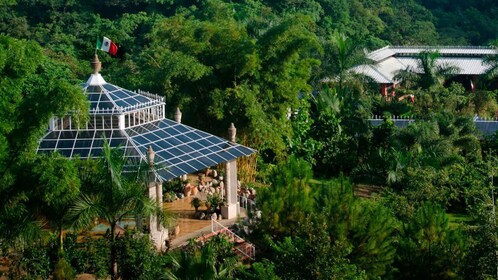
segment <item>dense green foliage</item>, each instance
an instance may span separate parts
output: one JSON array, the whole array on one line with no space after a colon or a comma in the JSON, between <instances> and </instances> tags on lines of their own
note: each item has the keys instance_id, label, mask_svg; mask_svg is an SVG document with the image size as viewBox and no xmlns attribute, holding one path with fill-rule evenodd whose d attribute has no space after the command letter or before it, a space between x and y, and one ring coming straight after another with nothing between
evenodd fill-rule
<instances>
[{"instance_id":1,"label":"dense green foliage","mask_svg":"<svg viewBox=\"0 0 498 280\"><path fill-rule=\"evenodd\" d=\"M473 116L496 117L498 109L497 55L486 58L490 69L472 94L451 77L455 70L436 63L438 52L420 53L419 64L425 73L401 72L398 96L414 95L414 100L381 97L376 86L348 71L353 66L367 62L363 50L392 45L496 44L498 33L497 1L293 0L209 0L190 1L156 0L138 1L116 0L85 1L63 0L0 0L0 250L11 262L10 277L21 279L72 278L75 272L126 279L488 279L497 277L497 228L495 202L498 135L482 136L472 121ZM88 60L93 56L95 38L103 35L112 39L126 52L118 59L99 52L103 65L102 74L107 81L132 89L141 88L165 97L170 116L178 106L184 112L184 123L223 136L231 121L238 127L237 141L259 150L257 206L262 216L252 222L248 238L258 245L258 259L246 266L237 260L232 243L220 238L203 246L198 243L162 256L153 251L149 240L138 233L117 237L115 226L126 215L163 215L144 195L146 176L127 177L122 174L122 150L105 149L101 161L68 161L58 155L35 155L36 146L51 116L70 113L83 124L88 107L77 85L89 74ZM78 232L70 226L90 224L98 217L110 223L108 238L77 240ZM390 115L412 116L418 120L404 128L396 126ZM385 122L373 127L367 120L371 115L385 116ZM375 195L356 195L367 189L377 190Z\"/></svg>"}]
</instances>

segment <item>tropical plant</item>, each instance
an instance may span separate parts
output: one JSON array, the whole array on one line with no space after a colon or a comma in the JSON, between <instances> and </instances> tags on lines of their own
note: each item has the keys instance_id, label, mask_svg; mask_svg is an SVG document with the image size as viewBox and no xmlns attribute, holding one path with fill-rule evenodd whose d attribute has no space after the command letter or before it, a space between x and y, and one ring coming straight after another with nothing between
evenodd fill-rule
<instances>
[{"instance_id":1,"label":"tropical plant","mask_svg":"<svg viewBox=\"0 0 498 280\"><path fill-rule=\"evenodd\" d=\"M234 274L240 265L238 258L234 252L233 244L222 236L217 236L209 240L206 244L202 245L192 242L185 248L179 251L173 252L168 255L170 262L170 269L165 272L166 279L170 280L189 279L232 279Z\"/></svg>"},{"instance_id":2,"label":"tropical plant","mask_svg":"<svg viewBox=\"0 0 498 280\"><path fill-rule=\"evenodd\" d=\"M284 279L343 279L348 278L361 280L362 279L367 279L365 272L360 269L356 264L350 262L347 256L351 251L351 247L337 239L328 232L328 223L326 217L320 214L313 214L301 224L300 228L296 230L295 237L287 236L281 240L267 240L271 248L270 255L272 263L274 264L277 275Z\"/></svg>"},{"instance_id":3,"label":"tropical plant","mask_svg":"<svg viewBox=\"0 0 498 280\"><path fill-rule=\"evenodd\" d=\"M270 177L271 186L262 188L258 192L258 206L264 214L261 223L262 228L268 233L281 236L288 235L293 235L296 231L299 225L312 210L313 200L311 192L310 181L312 174L310 165L302 160L291 157L285 162L279 164Z\"/></svg>"},{"instance_id":4,"label":"tropical plant","mask_svg":"<svg viewBox=\"0 0 498 280\"><path fill-rule=\"evenodd\" d=\"M485 59L483 63L489 67L487 71L486 70L485 78L488 79L493 79L497 77L498 77L498 40L496 40L492 43L491 47L492 46L496 53L493 55L488 55Z\"/></svg>"},{"instance_id":5,"label":"tropical plant","mask_svg":"<svg viewBox=\"0 0 498 280\"><path fill-rule=\"evenodd\" d=\"M31 246L31 240L37 240L43 223L37 220L37 215L34 210L35 203L30 203L35 191L31 182L27 182L33 162L33 155L39 139L45 132L47 124L51 117L64 114L72 109L74 119L84 122L88 105L86 99L81 93L77 86L71 83L74 74L69 71L66 65L49 56L36 42L15 39L1 34L0 43L0 164L0 246L14 246L21 249L26 246Z\"/></svg>"},{"instance_id":6,"label":"tropical plant","mask_svg":"<svg viewBox=\"0 0 498 280\"><path fill-rule=\"evenodd\" d=\"M191 201L191 206L195 208L195 212L198 212L198 208L202 206L203 205L203 201L199 198L197 197L193 197Z\"/></svg>"},{"instance_id":7,"label":"tropical plant","mask_svg":"<svg viewBox=\"0 0 498 280\"><path fill-rule=\"evenodd\" d=\"M326 222L324 223L331 239L342 244L345 248L349 248L349 252L344 256L360 270L364 270L368 276L375 277L388 277L392 271L392 264L395 258L396 246L395 248L396 236L396 232L399 224L389 209L374 200L363 200L354 196L352 184L345 178L341 178L321 184L315 187L315 213L320 213L326 218Z\"/></svg>"},{"instance_id":8,"label":"tropical plant","mask_svg":"<svg viewBox=\"0 0 498 280\"><path fill-rule=\"evenodd\" d=\"M38 210L45 220L48 221L49 226L57 232L59 244L59 253L62 258L63 250L64 232L70 227L71 223L67 218L67 213L73 202L80 194L80 181L78 177L78 173L75 165L73 161L69 161L58 154L41 155L36 159L33 169L33 176L32 180L37 186L35 194L33 198L37 200Z\"/></svg>"},{"instance_id":9,"label":"tropical plant","mask_svg":"<svg viewBox=\"0 0 498 280\"><path fill-rule=\"evenodd\" d=\"M120 269L119 270L121 279L132 279L143 280L162 279L164 272L163 270L165 265L166 257L165 255L161 255L154 247L149 237L145 235L141 235L136 232L128 231L123 237L118 240L117 244L119 255L118 261Z\"/></svg>"},{"instance_id":10,"label":"tropical plant","mask_svg":"<svg viewBox=\"0 0 498 280\"><path fill-rule=\"evenodd\" d=\"M412 218L404 223L399 246L396 256L396 268L399 269L398 276L404 279L452 279L461 272L462 264L463 257L466 253L466 246L460 229L449 227L448 218L443 207L431 202L426 202L421 205Z\"/></svg>"},{"instance_id":11,"label":"tropical plant","mask_svg":"<svg viewBox=\"0 0 498 280\"><path fill-rule=\"evenodd\" d=\"M102 158L99 159L99 168L100 172L95 175L99 177L99 184L95 189L83 194L75 201L74 205L68 213L70 218L74 221L77 228L85 228L97 218L103 218L110 226L110 233L109 237L111 250L109 272L113 280L118 278L117 257L116 239L117 239L116 229L117 223L127 216L140 214L140 216L146 218L155 215L160 220L164 220L163 210L159 208L155 201L150 199L146 194L146 189L141 182L137 182L134 178L126 177L123 173L123 169L126 159L123 148L111 148L105 140L102 152Z\"/></svg>"},{"instance_id":12,"label":"tropical plant","mask_svg":"<svg viewBox=\"0 0 498 280\"><path fill-rule=\"evenodd\" d=\"M435 85L442 85L446 79L458 73L460 69L457 67L446 63L442 63L439 59L441 56L438 50L427 50L420 52L417 56L417 63L416 67L409 67L404 70L400 70L395 76L395 80L407 83L411 80L415 80L415 84L419 86L423 89L427 89Z\"/></svg>"},{"instance_id":13,"label":"tropical plant","mask_svg":"<svg viewBox=\"0 0 498 280\"><path fill-rule=\"evenodd\" d=\"M218 193L214 193L212 194L208 194L207 196L205 205L208 206L209 204L208 210L212 210L216 211L219 209L220 205L223 201L223 200L220 194Z\"/></svg>"}]
</instances>

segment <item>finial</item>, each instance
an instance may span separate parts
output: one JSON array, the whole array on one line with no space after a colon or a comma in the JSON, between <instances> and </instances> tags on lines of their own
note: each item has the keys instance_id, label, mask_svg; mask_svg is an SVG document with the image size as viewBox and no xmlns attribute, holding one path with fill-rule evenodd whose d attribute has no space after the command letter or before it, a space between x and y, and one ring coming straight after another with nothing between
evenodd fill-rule
<instances>
[{"instance_id":1,"label":"finial","mask_svg":"<svg viewBox=\"0 0 498 280\"><path fill-rule=\"evenodd\" d=\"M181 123L182 113L178 107L177 106L176 111L174 115L174 118L177 123Z\"/></svg>"},{"instance_id":2,"label":"finial","mask_svg":"<svg viewBox=\"0 0 498 280\"><path fill-rule=\"evenodd\" d=\"M97 54L95 54L93 60L92 59L91 65L93 69L93 74L98 74L101 69L101 63L99 59Z\"/></svg>"},{"instance_id":3,"label":"finial","mask_svg":"<svg viewBox=\"0 0 498 280\"><path fill-rule=\"evenodd\" d=\"M151 146L149 146L148 151L148 156L149 164L151 167L155 164L154 163L155 154Z\"/></svg>"},{"instance_id":4,"label":"finial","mask_svg":"<svg viewBox=\"0 0 498 280\"><path fill-rule=\"evenodd\" d=\"M236 140L236 129L234 125L234 123L231 123L229 128L228 131L229 136L229 140L231 143L235 143L236 142L235 138Z\"/></svg>"}]
</instances>

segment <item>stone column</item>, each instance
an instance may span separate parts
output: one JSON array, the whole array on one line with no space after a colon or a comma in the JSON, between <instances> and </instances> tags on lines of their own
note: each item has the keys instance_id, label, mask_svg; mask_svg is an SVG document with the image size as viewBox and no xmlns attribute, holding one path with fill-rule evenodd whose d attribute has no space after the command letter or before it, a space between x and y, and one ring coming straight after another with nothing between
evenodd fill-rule
<instances>
[{"instance_id":1,"label":"stone column","mask_svg":"<svg viewBox=\"0 0 498 280\"><path fill-rule=\"evenodd\" d=\"M225 175L224 179L226 203L226 205L221 208L223 218L229 219L236 218L239 211L239 207L237 199L237 168L236 161L235 159L225 163ZM232 122L228 130L229 134L229 139L232 144L235 144L236 128Z\"/></svg>"},{"instance_id":2,"label":"stone column","mask_svg":"<svg viewBox=\"0 0 498 280\"><path fill-rule=\"evenodd\" d=\"M177 106L176 111L174 115L174 119L177 123L181 123L182 113L178 107Z\"/></svg>"},{"instance_id":3,"label":"stone column","mask_svg":"<svg viewBox=\"0 0 498 280\"><path fill-rule=\"evenodd\" d=\"M148 152L148 157L150 169L150 174L148 188L148 192L149 198L155 200L158 206L162 209L163 205L162 182L157 182L154 172L153 174L154 160L155 154L151 147L149 147ZM164 228L156 216L152 216L149 221L150 233L150 237L153 243L158 251L165 251L165 241L169 238L168 234L168 230Z\"/></svg>"},{"instance_id":4,"label":"stone column","mask_svg":"<svg viewBox=\"0 0 498 280\"><path fill-rule=\"evenodd\" d=\"M177 106L176 111L174 115L174 120L179 124L181 123L182 115L182 113L178 107ZM180 176L181 181L185 182L188 179L187 174L185 174Z\"/></svg>"}]
</instances>

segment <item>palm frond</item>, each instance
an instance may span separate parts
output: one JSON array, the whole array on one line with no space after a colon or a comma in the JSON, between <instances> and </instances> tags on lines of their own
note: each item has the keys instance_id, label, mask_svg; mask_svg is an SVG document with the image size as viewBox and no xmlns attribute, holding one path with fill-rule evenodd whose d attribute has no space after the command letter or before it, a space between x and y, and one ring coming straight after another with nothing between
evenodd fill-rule
<instances>
[{"instance_id":1,"label":"palm frond","mask_svg":"<svg viewBox=\"0 0 498 280\"><path fill-rule=\"evenodd\" d=\"M498 42L496 42L491 46L496 50L497 54L485 56L483 63L487 66L489 67L485 74L485 78L490 80L494 78L498 77Z\"/></svg>"},{"instance_id":2,"label":"palm frond","mask_svg":"<svg viewBox=\"0 0 498 280\"><path fill-rule=\"evenodd\" d=\"M47 231L43 229L44 224L39 221L34 220L32 217L26 216L20 220L11 223L7 226L1 227L2 233L2 237L0 240L0 246L7 246L13 248L22 249L35 243L45 240L48 235Z\"/></svg>"},{"instance_id":3,"label":"palm frond","mask_svg":"<svg viewBox=\"0 0 498 280\"><path fill-rule=\"evenodd\" d=\"M84 194L81 194L75 201L72 207L68 210L67 218L69 222L74 229L79 230L83 229L87 227L97 218L101 217L103 212L101 206L102 200L101 196L96 195L92 196Z\"/></svg>"}]
</instances>

